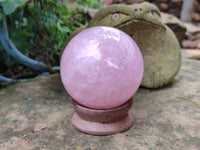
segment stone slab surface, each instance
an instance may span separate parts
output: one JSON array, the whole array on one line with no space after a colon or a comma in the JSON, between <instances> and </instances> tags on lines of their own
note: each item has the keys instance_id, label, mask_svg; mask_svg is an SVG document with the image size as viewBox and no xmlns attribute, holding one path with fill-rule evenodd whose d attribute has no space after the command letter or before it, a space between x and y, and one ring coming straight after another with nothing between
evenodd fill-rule
<instances>
[{"instance_id":1,"label":"stone slab surface","mask_svg":"<svg viewBox=\"0 0 200 150\"><path fill-rule=\"evenodd\" d=\"M134 98L134 104L130 111L134 120L133 126L128 131L114 135L108 136L95 136L82 133L73 128L70 122L70 118L73 112L69 99L69 95L65 91L60 80L59 74L37 78L23 83L19 83L0 90L0 150L200 150L200 61L189 59L184 55L181 70L172 83L166 87L154 90L144 89L140 88Z\"/></svg>"}]
</instances>

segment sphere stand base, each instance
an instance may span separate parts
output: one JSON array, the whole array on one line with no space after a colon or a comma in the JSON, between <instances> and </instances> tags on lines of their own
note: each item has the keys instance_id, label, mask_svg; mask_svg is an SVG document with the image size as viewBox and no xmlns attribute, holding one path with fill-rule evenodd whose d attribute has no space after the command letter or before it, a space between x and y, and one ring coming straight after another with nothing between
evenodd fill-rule
<instances>
[{"instance_id":1,"label":"sphere stand base","mask_svg":"<svg viewBox=\"0 0 200 150\"><path fill-rule=\"evenodd\" d=\"M75 111L72 116L71 118L71 122L74 128L82 132L95 135L110 135L125 131L131 127L133 122L133 119L131 115L128 111L131 108L132 104L132 97L129 101L122 105L116 108L112 109L102 110L98 110L85 107L77 103L75 100L71 99L71 102L73 107Z\"/></svg>"}]
</instances>

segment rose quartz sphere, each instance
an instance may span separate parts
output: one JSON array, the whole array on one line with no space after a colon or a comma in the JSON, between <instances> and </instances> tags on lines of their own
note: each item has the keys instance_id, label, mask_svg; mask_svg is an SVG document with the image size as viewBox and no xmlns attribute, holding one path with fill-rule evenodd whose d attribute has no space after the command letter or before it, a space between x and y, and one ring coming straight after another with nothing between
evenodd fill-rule
<instances>
[{"instance_id":1,"label":"rose quartz sphere","mask_svg":"<svg viewBox=\"0 0 200 150\"><path fill-rule=\"evenodd\" d=\"M60 68L62 81L66 90L74 100L83 105L90 108L99 109L109 109L117 107L123 104L129 100L134 94L137 90L141 82L143 74L143 61L141 53L138 47L131 37L122 31L111 27L100 26L87 29L81 32L72 39L66 47L62 55Z\"/></svg>"}]
</instances>

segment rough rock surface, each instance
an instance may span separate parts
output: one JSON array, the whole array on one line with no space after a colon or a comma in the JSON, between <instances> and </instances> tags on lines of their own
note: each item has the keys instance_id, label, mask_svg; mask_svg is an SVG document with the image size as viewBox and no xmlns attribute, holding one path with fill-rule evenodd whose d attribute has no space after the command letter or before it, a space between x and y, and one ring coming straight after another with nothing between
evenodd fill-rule
<instances>
[{"instance_id":1,"label":"rough rock surface","mask_svg":"<svg viewBox=\"0 0 200 150\"><path fill-rule=\"evenodd\" d=\"M130 111L133 116L134 120L133 126L129 130L125 132L110 136L95 136L82 133L76 130L71 126L70 119L73 112L68 95L65 91L61 83L59 73L51 76L37 78L27 82L17 84L0 90L0 149L3 150L158 150L199 150L200 146L200 70L200 61L189 59L185 57L183 59L181 70L172 83L166 87L154 90L144 89L141 88L134 97L134 104Z\"/></svg>"},{"instance_id":2,"label":"rough rock surface","mask_svg":"<svg viewBox=\"0 0 200 150\"><path fill-rule=\"evenodd\" d=\"M185 38L186 34L186 28L183 22L182 22L176 17L170 14L165 13L161 13L163 23L170 27L175 34L179 42L181 43L181 41Z\"/></svg>"}]
</instances>

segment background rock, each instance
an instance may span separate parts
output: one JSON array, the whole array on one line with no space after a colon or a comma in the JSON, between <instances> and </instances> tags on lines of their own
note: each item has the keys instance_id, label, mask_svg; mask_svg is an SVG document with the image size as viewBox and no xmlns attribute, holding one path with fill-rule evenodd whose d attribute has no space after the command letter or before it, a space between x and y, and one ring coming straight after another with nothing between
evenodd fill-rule
<instances>
[{"instance_id":1,"label":"background rock","mask_svg":"<svg viewBox=\"0 0 200 150\"><path fill-rule=\"evenodd\" d=\"M175 34L177 38L179 41L180 44L181 42L185 37L186 35L186 28L184 24L176 17L173 15L168 14L164 13L161 13L162 19L164 24L165 24L171 28Z\"/></svg>"}]
</instances>

